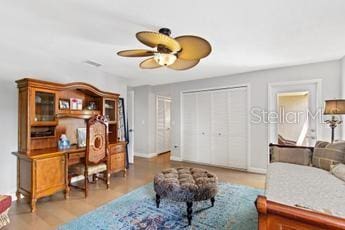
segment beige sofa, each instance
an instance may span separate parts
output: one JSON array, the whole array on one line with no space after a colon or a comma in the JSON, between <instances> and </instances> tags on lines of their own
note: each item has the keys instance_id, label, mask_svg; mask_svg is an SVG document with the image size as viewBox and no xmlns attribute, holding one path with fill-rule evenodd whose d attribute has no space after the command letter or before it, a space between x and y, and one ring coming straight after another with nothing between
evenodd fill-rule
<instances>
[{"instance_id":1,"label":"beige sofa","mask_svg":"<svg viewBox=\"0 0 345 230\"><path fill-rule=\"evenodd\" d=\"M265 193L264 196L259 196L256 204L259 216L259 229L345 229L345 181L332 174L329 170L332 164L345 163L345 143L330 144L325 142L318 142L314 148L306 147L274 145L270 144L270 156L271 162L268 166L267 172Z\"/></svg>"}]
</instances>

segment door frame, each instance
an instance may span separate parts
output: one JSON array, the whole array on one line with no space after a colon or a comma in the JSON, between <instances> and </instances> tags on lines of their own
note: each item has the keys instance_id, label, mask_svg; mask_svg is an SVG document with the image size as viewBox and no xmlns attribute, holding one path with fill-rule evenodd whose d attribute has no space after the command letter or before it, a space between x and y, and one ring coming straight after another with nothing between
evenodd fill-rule
<instances>
[{"instance_id":1,"label":"door frame","mask_svg":"<svg viewBox=\"0 0 345 230\"><path fill-rule=\"evenodd\" d=\"M158 119L158 104L159 99L169 100L170 102L170 142L171 146L170 147L170 151L172 151L171 133L171 117L172 113L171 112L171 108L172 98L170 97L158 95L156 95L156 105L155 122L155 153L159 154L162 152L158 152L157 145L158 141L157 143L158 137L157 139L158 131L158 127L157 123ZM162 153L164 153L163 151Z\"/></svg>"},{"instance_id":2,"label":"door frame","mask_svg":"<svg viewBox=\"0 0 345 230\"><path fill-rule=\"evenodd\" d=\"M274 95L273 94L277 91L274 91L279 89L277 88L286 88L285 92L289 92L289 87L298 86L300 87L307 86L315 85L315 90L316 88L315 95L316 93L315 98L316 103L315 108L317 110L319 109L321 104L322 92L321 88L322 84L322 80L320 79L314 79L310 80L292 81L280 82L268 83L268 108L267 112L276 111L276 99ZM277 125L276 124L268 123L267 137L267 148L271 142L276 138L277 129ZM321 127L317 124L317 120L316 119L315 130L315 135L317 139L319 137L318 136L321 132ZM269 162L269 154L267 157L267 161ZM292 87L290 92L295 91Z\"/></svg>"},{"instance_id":3,"label":"door frame","mask_svg":"<svg viewBox=\"0 0 345 230\"><path fill-rule=\"evenodd\" d=\"M135 148L134 150L135 144L135 134L134 136L135 128L135 91L133 90L129 90L127 93L127 101L128 99L127 106L127 121L128 137L129 143L127 144L133 146L130 148L129 146L128 150L132 149L132 152L128 151L128 157L129 163L134 163L134 158ZM129 116L130 112L132 114ZM129 106L129 105L131 105L130 109ZM131 126L128 125L131 124ZM132 129L132 131L129 130ZM131 120L128 119L130 118Z\"/></svg>"},{"instance_id":4,"label":"door frame","mask_svg":"<svg viewBox=\"0 0 345 230\"><path fill-rule=\"evenodd\" d=\"M250 83L245 83L241 84L229 85L218 87L212 87L206 88L192 89L180 91L180 155L179 160L183 161L184 159L183 154L184 156L183 141L183 95L186 93L197 93L203 91L211 91L228 89L235 88L246 88L247 92L247 114L248 112L247 121L247 141L246 166L245 171L250 171L251 167L251 127L250 123L251 97L251 87ZM203 164L203 163L196 162L196 163ZM221 166L219 167L223 167L225 166Z\"/></svg>"}]
</instances>

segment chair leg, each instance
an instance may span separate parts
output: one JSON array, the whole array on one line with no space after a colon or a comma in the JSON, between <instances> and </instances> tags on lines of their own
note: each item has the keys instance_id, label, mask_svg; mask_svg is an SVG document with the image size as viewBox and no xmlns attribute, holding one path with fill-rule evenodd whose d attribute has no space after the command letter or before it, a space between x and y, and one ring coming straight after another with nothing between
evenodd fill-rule
<instances>
[{"instance_id":1,"label":"chair leg","mask_svg":"<svg viewBox=\"0 0 345 230\"><path fill-rule=\"evenodd\" d=\"M107 169L106 174L106 184L108 190L110 187L110 173Z\"/></svg>"},{"instance_id":2,"label":"chair leg","mask_svg":"<svg viewBox=\"0 0 345 230\"><path fill-rule=\"evenodd\" d=\"M85 198L87 198L88 194L88 173L86 169L85 171L84 178L85 176L84 181L84 188Z\"/></svg>"}]
</instances>

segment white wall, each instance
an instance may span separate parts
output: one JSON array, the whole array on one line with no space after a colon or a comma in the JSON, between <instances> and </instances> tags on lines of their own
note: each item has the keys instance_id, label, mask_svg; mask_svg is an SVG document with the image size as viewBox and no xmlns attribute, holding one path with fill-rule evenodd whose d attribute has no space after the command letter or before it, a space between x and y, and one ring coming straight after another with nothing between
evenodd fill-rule
<instances>
[{"instance_id":1,"label":"white wall","mask_svg":"<svg viewBox=\"0 0 345 230\"><path fill-rule=\"evenodd\" d=\"M340 60L340 64L341 80L341 98L345 99L345 57L344 55L343 59ZM345 124L342 124L342 136L344 139L345 135Z\"/></svg>"},{"instance_id":2,"label":"white wall","mask_svg":"<svg viewBox=\"0 0 345 230\"><path fill-rule=\"evenodd\" d=\"M149 157L154 154L155 148L155 107L156 105L155 96L152 92L152 86L147 85L143 85L138 87L132 88L135 93L135 98L134 109L135 113L134 124L135 129L134 132L135 137L134 148L134 153L136 156Z\"/></svg>"},{"instance_id":3,"label":"white wall","mask_svg":"<svg viewBox=\"0 0 345 230\"><path fill-rule=\"evenodd\" d=\"M38 51L34 53L27 50L19 49L15 47L10 47L2 46L0 54L0 109L1 131L0 144L1 148L0 157L0 194L13 194L16 189L16 158L10 153L17 150L17 122L18 118L17 111L18 102L16 85L14 81L18 79L30 76L34 78L64 83L79 81L89 83L97 87L102 90L107 91L120 93L122 97L126 97L127 86L122 79L117 77L100 71L96 68L80 63L68 63L67 61L51 57L49 53L43 54Z\"/></svg>"},{"instance_id":4,"label":"white wall","mask_svg":"<svg viewBox=\"0 0 345 230\"><path fill-rule=\"evenodd\" d=\"M324 99L338 97L341 95L340 78L340 61L331 61L329 62L319 63L297 66L260 71L213 78L208 78L201 80L190 81L164 85L152 86L151 92L156 95L168 96L172 98L172 146L178 146L172 150L172 155L175 159L180 157L180 92L195 89L202 89L214 87L219 87L243 84L249 83L251 88L250 94L251 106L261 107L267 111L268 95L268 84L274 82L297 81L301 80L322 79L322 89L320 105L322 105ZM265 171L267 164L267 157L268 129L266 124L251 124L250 163L250 170L257 171ZM329 139L329 133L324 131L328 129L323 128L320 137L327 140ZM155 107L150 107L149 110L155 109Z\"/></svg>"}]
</instances>

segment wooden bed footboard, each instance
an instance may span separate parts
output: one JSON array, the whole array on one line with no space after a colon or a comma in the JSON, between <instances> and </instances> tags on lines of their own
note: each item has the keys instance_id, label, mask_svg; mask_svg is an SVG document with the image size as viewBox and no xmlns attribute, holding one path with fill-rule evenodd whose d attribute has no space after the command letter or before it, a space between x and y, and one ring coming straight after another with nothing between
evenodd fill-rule
<instances>
[{"instance_id":1,"label":"wooden bed footboard","mask_svg":"<svg viewBox=\"0 0 345 230\"><path fill-rule=\"evenodd\" d=\"M279 203L267 200L265 196L259 196L256 200L256 206L258 214L258 230L292 230L296 229L301 230L342 229L345 229L345 219L309 210L286 205Z\"/></svg>"}]
</instances>

